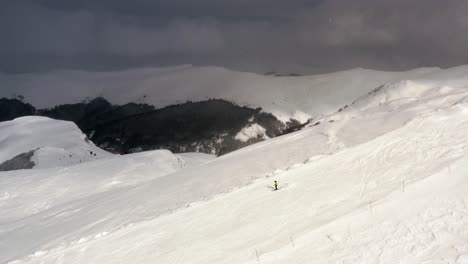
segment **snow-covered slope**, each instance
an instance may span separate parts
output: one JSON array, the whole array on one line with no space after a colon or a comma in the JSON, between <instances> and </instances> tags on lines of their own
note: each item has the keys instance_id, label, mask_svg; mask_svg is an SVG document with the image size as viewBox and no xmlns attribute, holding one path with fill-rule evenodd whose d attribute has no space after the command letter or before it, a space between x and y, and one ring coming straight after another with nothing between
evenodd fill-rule
<instances>
[{"instance_id":1,"label":"snow-covered slope","mask_svg":"<svg viewBox=\"0 0 468 264\"><path fill-rule=\"evenodd\" d=\"M108 153L100 149L87 139L86 137L74 123L55 120L42 117L23 117L7 122L0 122L0 164L15 157L16 156L27 152L34 151L33 155L30 159L35 163L34 168L45 168L66 166L112 156Z\"/></svg>"},{"instance_id":2,"label":"snow-covered slope","mask_svg":"<svg viewBox=\"0 0 468 264\"><path fill-rule=\"evenodd\" d=\"M65 169L35 170L35 176L21 171L0 174L0 211L6 213L0 214L0 262L26 263L294 263L465 263L468 259L468 180L467 176L468 134L468 67L460 67L386 85L366 95L356 97L354 103L339 113L324 116L317 125L254 145L218 158L140 182L102 189L110 181L104 176L104 183L95 175L113 175L112 168L121 164L118 157L96 169L84 167L106 161L102 160ZM62 178L83 177L91 182L77 189L76 196L59 196L72 185L54 180ZM31 194L24 188L12 193L19 186L32 189L39 180L44 179L44 187ZM136 173L132 170L122 172L120 182ZM276 192L272 191L273 180L278 180L281 189ZM153 172L146 171L142 173L145 178Z\"/></svg>"},{"instance_id":3,"label":"snow-covered slope","mask_svg":"<svg viewBox=\"0 0 468 264\"><path fill-rule=\"evenodd\" d=\"M16 95L23 95L26 101L39 108L44 108L67 103L77 103L87 98L104 97L112 103L121 104L131 102L152 104L158 108L188 101L200 101L208 99L225 99L243 105L254 107L262 107L264 111L272 113L283 121L288 121L292 117L302 122L306 122L309 117L315 117L323 113L333 112L356 98L380 85L410 78L412 79L429 73L438 72L439 69L431 68L419 69L406 72L383 72L361 69L357 69L329 74L295 77L278 77L231 71L223 68L213 67L202 67L181 66L168 68L153 68L113 72L91 72L69 71L34 74L21 74L9 75L0 73L0 83L3 87L0 91L0 97L12 97Z\"/></svg>"},{"instance_id":4,"label":"snow-covered slope","mask_svg":"<svg viewBox=\"0 0 468 264\"><path fill-rule=\"evenodd\" d=\"M194 153L175 155L166 150L157 150L148 152L125 155L116 155L110 158L102 159L64 168L56 168L28 171L16 171L0 174L0 182L4 203L0 205L3 213L0 217L0 223L16 220L74 201L87 198L91 200L99 194L140 184L150 181L174 172L210 161L214 156L204 154Z\"/></svg>"}]
</instances>

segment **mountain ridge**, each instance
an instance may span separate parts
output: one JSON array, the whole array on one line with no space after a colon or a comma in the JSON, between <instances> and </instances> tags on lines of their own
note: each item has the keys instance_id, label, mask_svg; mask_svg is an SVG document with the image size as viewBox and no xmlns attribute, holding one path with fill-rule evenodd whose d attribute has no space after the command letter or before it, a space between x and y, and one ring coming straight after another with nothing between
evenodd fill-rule
<instances>
[{"instance_id":1,"label":"mountain ridge","mask_svg":"<svg viewBox=\"0 0 468 264\"><path fill-rule=\"evenodd\" d=\"M252 73L232 71L221 67L195 67L187 65L178 67L133 69L124 71L106 72L65 71L34 74L20 74L16 75L0 74L0 84L5 88L0 91L0 97L12 98L19 95L23 96L25 101L37 108L50 108L58 105L79 103L85 100L100 97L104 98L113 104L142 103L160 108L189 101L195 102L210 99L221 99L252 108L260 107L266 112L271 113L284 123L293 118L303 123L322 114L331 113L363 94L380 85L406 79L412 79L441 70L437 68L422 68L404 72L385 72L358 68L334 73L294 77L282 77L266 76Z\"/></svg>"},{"instance_id":2,"label":"mountain ridge","mask_svg":"<svg viewBox=\"0 0 468 264\"><path fill-rule=\"evenodd\" d=\"M417 263L446 261L459 264L468 259L468 216L467 143L468 117L468 69L461 68L418 79L402 80L375 87L355 97L340 111L324 114L298 131L264 141L168 174L154 176L153 166L173 166L150 158L139 159L142 153L108 159L78 164L72 167L27 171L0 172L0 210L7 213L0 216L0 256L0 261L18 263L79 263L88 262L111 263L231 263L346 263ZM71 184L61 179L75 180L86 179L83 184ZM278 182L280 191L273 191L274 180Z\"/></svg>"}]
</instances>

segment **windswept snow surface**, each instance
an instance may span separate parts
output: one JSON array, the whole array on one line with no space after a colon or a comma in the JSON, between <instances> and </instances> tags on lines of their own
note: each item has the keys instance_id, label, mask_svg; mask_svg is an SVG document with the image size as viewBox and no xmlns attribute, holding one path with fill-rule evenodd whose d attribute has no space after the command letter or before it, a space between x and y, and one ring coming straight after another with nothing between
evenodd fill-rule
<instances>
[{"instance_id":1,"label":"windswept snow surface","mask_svg":"<svg viewBox=\"0 0 468 264\"><path fill-rule=\"evenodd\" d=\"M32 159L36 165L35 168L46 168L64 166L69 166L75 164L112 156L113 155L97 147L91 142L87 138L75 124L71 122L61 121L43 117L34 117L18 118L12 121L4 122L0 122L0 164L15 157L16 156L31 151L35 151Z\"/></svg>"},{"instance_id":2,"label":"windswept snow surface","mask_svg":"<svg viewBox=\"0 0 468 264\"><path fill-rule=\"evenodd\" d=\"M112 103L121 104L130 102L151 104L159 108L188 101L201 101L209 99L223 99L251 107L262 107L264 111L272 113L280 119L284 121L294 118L301 122L305 122L311 117L315 117L323 113L333 112L363 94L380 85L401 80L417 78L441 70L434 68L427 68L404 72L384 72L361 69L357 69L329 74L295 77L281 77L267 76L250 73L232 71L224 68L214 67L193 67L189 65L165 68L153 68L112 72L97 72L63 71L46 73L18 74L10 75L0 73L0 83L3 87L0 91L0 97L11 97L17 95L23 95L26 101L41 109L67 103L76 103L88 98L103 97ZM64 89L69 92L63 94Z\"/></svg>"},{"instance_id":3,"label":"windswept snow surface","mask_svg":"<svg viewBox=\"0 0 468 264\"><path fill-rule=\"evenodd\" d=\"M64 169L35 170L36 176L22 171L0 174L0 263L204 263L452 263L466 263L468 256L468 140L468 67L447 70L432 76L389 84L355 100L354 104L341 112L323 117L320 125L308 127L295 133L265 141L215 159L201 159L200 164L151 178L145 178L152 173L145 171L140 174L148 181L106 186L96 175L112 178L114 166L132 167L121 163L120 158L101 160ZM89 184L56 184L53 178L83 179ZM130 170L123 173L120 181L139 173ZM72 195L60 194L68 188L77 188ZM95 169L86 167L101 162L110 162ZM279 181L280 191L273 191L272 182ZM43 180L43 188L33 189Z\"/></svg>"},{"instance_id":4,"label":"windswept snow surface","mask_svg":"<svg viewBox=\"0 0 468 264\"><path fill-rule=\"evenodd\" d=\"M56 205L74 201L100 193L135 185L155 179L182 169L205 163L213 159L211 155L191 153L181 155L175 155L166 150L159 150L113 157L64 168L57 168L27 171L17 171L0 173L0 192L4 198L0 205L3 213L0 217L0 224L6 219L15 220L47 210Z\"/></svg>"}]
</instances>

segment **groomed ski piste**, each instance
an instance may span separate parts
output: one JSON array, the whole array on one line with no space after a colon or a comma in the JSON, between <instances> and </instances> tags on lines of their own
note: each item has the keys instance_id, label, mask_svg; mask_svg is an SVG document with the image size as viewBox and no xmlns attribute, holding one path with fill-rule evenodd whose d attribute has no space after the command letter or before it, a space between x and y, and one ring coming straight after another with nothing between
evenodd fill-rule
<instances>
[{"instance_id":1,"label":"groomed ski piste","mask_svg":"<svg viewBox=\"0 0 468 264\"><path fill-rule=\"evenodd\" d=\"M294 133L262 142L218 158L194 154L176 155L163 151L108 157L71 166L6 172L0 172L0 263L204 263L432 263L468 263L468 75L468 66L436 71L415 78L379 85L355 97L343 111L321 116L319 125L312 125ZM279 182L279 191L273 191L274 180Z\"/></svg>"}]
</instances>

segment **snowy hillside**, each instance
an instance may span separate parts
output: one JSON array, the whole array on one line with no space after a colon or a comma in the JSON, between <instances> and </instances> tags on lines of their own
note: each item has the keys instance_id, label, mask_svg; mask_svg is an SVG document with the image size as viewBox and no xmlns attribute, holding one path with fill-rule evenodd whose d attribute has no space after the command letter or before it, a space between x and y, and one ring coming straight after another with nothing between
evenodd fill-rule
<instances>
[{"instance_id":1,"label":"snowy hillside","mask_svg":"<svg viewBox=\"0 0 468 264\"><path fill-rule=\"evenodd\" d=\"M45 108L67 103L75 103L80 102L87 98L103 97L114 104L137 103L148 103L159 108L188 101L201 101L209 99L223 99L255 108L260 107L283 121L288 121L291 117L303 123L310 117L315 117L323 113L333 112L356 98L380 85L401 80L417 78L423 75L439 71L434 68L420 69L407 72L383 72L361 69L357 69L329 74L311 76L289 77L278 77L231 71L227 69L214 67L202 67L181 66L168 68L153 68L115 72L91 72L69 71L34 74L21 74L9 75L0 73L0 83L3 87L0 91L0 97L14 97L18 95L24 96L25 100L38 108Z\"/></svg>"},{"instance_id":2,"label":"snowy hillside","mask_svg":"<svg viewBox=\"0 0 468 264\"><path fill-rule=\"evenodd\" d=\"M184 168L189 168L210 161L213 157L209 155L191 153L180 155L175 155L165 149L147 152L113 157L85 163L64 168L57 168L37 170L29 170L6 172L0 175L1 194L3 195L1 207L3 214L0 218L0 223L21 219L61 205L87 198L91 200L97 198L98 194L109 193L114 190L145 183Z\"/></svg>"},{"instance_id":3,"label":"snowy hillside","mask_svg":"<svg viewBox=\"0 0 468 264\"><path fill-rule=\"evenodd\" d=\"M34 163L31 165L35 168L46 168L62 166L66 166L112 156L110 154L98 148L91 142L86 137L74 123L55 120L42 117L25 117L6 122L0 123L0 164L12 159L19 155L30 152L31 154L30 160Z\"/></svg>"},{"instance_id":4,"label":"snowy hillside","mask_svg":"<svg viewBox=\"0 0 468 264\"><path fill-rule=\"evenodd\" d=\"M468 66L445 70L427 70L426 74L385 84L388 80L353 97L342 111L324 116L317 122L297 132L265 141L214 159L188 155L177 157L191 159L192 167L179 167L169 153L163 154L164 168L160 169L141 156L121 156L86 163L67 168L36 170L31 174L26 171L0 172L0 263L191 263L298 263L468 263L468 158ZM258 136L261 129L245 129L244 137ZM273 180L279 181L280 191L273 191Z\"/></svg>"}]
</instances>

